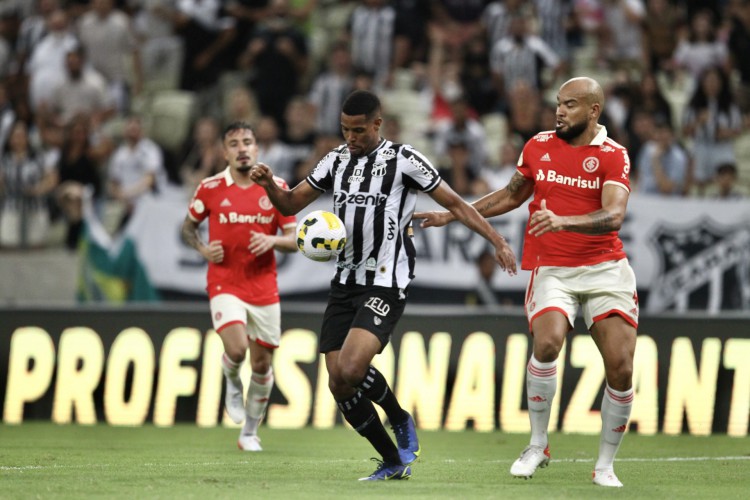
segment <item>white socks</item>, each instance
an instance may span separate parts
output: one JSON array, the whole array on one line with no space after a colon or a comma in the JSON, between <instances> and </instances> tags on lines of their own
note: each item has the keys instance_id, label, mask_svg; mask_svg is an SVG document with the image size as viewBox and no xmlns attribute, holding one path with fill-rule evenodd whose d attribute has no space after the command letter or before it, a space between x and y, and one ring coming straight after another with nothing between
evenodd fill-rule
<instances>
[{"instance_id":1,"label":"white socks","mask_svg":"<svg viewBox=\"0 0 750 500\"><path fill-rule=\"evenodd\" d=\"M222 370L225 376L233 382L238 383L239 381L239 370L242 362L235 362L230 359L225 352L222 357Z\"/></svg>"},{"instance_id":2,"label":"white socks","mask_svg":"<svg viewBox=\"0 0 750 500\"><path fill-rule=\"evenodd\" d=\"M247 435L253 435L257 434L257 429L265 413L274 382L273 368L269 368L268 372L265 374L252 373L251 380L247 392L246 404L245 408L246 412L246 419L242 434Z\"/></svg>"},{"instance_id":3,"label":"white socks","mask_svg":"<svg viewBox=\"0 0 750 500\"><path fill-rule=\"evenodd\" d=\"M527 391L527 398L531 428L531 437L530 444L544 448L548 445L547 434L551 410L551 402L555 395L557 386L557 361L546 363L540 362L532 355L527 366L527 377L526 381Z\"/></svg>"},{"instance_id":4,"label":"white socks","mask_svg":"<svg viewBox=\"0 0 750 500\"><path fill-rule=\"evenodd\" d=\"M601 407L602 430L601 432L599 454L595 469L612 469L615 456L622 441L632 409L634 394L632 387L626 391L616 391L606 384Z\"/></svg>"}]
</instances>

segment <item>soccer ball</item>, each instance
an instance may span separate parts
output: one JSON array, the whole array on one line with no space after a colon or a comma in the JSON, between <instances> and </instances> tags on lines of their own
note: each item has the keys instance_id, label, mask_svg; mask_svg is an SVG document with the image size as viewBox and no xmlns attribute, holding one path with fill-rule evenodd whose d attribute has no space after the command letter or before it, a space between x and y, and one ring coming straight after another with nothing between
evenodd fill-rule
<instances>
[{"instance_id":1,"label":"soccer ball","mask_svg":"<svg viewBox=\"0 0 750 500\"><path fill-rule=\"evenodd\" d=\"M310 213L301 219L296 227L297 241L297 246L303 255L312 260L322 262L327 261L339 255L346 243L346 230L342 221L333 213L321 210L317 210Z\"/></svg>"}]
</instances>

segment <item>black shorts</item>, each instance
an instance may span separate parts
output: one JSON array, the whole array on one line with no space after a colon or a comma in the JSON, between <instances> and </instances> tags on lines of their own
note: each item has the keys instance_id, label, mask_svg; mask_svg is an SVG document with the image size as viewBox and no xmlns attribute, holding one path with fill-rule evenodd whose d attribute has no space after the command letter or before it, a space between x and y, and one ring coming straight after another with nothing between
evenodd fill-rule
<instances>
[{"instance_id":1,"label":"black shorts","mask_svg":"<svg viewBox=\"0 0 750 500\"><path fill-rule=\"evenodd\" d=\"M320 338L319 351L325 353L341 349L350 329L355 328L361 328L374 334L381 341L381 351L388 343L395 326L402 315L406 304L406 291L397 288L373 287L357 285L348 286L337 283L332 283L329 295L329 301L324 315Z\"/></svg>"}]
</instances>

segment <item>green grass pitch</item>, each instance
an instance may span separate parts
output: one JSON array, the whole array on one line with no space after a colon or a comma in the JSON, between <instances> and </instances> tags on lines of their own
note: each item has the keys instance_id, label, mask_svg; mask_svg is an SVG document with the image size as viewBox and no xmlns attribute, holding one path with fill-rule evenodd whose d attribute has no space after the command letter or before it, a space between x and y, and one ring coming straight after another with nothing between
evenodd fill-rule
<instances>
[{"instance_id":1,"label":"green grass pitch","mask_svg":"<svg viewBox=\"0 0 750 500\"><path fill-rule=\"evenodd\" d=\"M529 480L511 478L508 468L528 441L528 435L478 432L421 432L422 458L414 466L411 480L370 483L356 481L374 470L376 464L368 459L375 454L366 441L344 426L331 430L277 430L261 427L263 453L240 452L236 447L237 429L220 428L205 429L184 423L167 429L148 426L138 428L66 426L34 422L16 426L0 425L0 499L48 498L52 499L113 498L132 499L229 499L408 498L412 499L557 498L712 499L750 498L750 442L749 438L627 435L619 453L616 471L625 485L624 489L607 489L591 485L591 472L598 447L598 436L551 434L552 463Z\"/></svg>"}]
</instances>

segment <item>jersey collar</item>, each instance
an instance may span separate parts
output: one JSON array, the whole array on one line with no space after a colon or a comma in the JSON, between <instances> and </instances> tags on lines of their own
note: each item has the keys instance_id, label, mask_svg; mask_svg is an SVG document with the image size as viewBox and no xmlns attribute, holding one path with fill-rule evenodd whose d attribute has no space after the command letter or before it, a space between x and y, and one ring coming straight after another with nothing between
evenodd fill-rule
<instances>
[{"instance_id":1,"label":"jersey collar","mask_svg":"<svg viewBox=\"0 0 750 500\"><path fill-rule=\"evenodd\" d=\"M232 186L235 182L232 177L230 172L230 168L228 165L222 174L224 178L227 185L228 186Z\"/></svg>"},{"instance_id":2,"label":"jersey collar","mask_svg":"<svg viewBox=\"0 0 750 500\"><path fill-rule=\"evenodd\" d=\"M383 138L381 136L378 146L372 151L368 154L365 156L372 156L377 154L377 152L383 148L387 141Z\"/></svg>"},{"instance_id":3,"label":"jersey collar","mask_svg":"<svg viewBox=\"0 0 750 500\"><path fill-rule=\"evenodd\" d=\"M604 125L600 125L600 129L592 140L590 144L592 146L602 146L607 138L607 130Z\"/></svg>"}]
</instances>

